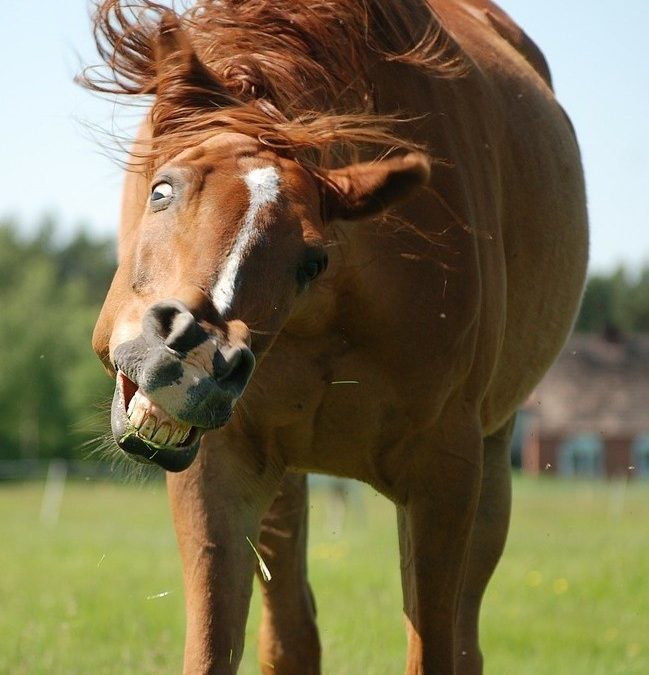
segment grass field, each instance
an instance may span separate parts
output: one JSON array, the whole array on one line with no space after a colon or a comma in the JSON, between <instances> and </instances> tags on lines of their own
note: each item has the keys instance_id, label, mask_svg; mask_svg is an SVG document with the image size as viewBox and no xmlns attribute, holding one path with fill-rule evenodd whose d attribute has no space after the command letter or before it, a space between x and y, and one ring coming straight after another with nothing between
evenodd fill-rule
<instances>
[{"instance_id":1,"label":"grass field","mask_svg":"<svg viewBox=\"0 0 649 675\"><path fill-rule=\"evenodd\" d=\"M97 482L68 483L57 524L40 522L43 484L0 485L0 674L176 675L181 670L184 623L180 568L162 482L134 486ZM576 483L516 478L512 528L507 550L486 598L482 626L487 675L604 675L649 673L649 483ZM311 575L317 596L324 655L325 675L392 675L402 671L405 642L402 625L394 514L390 505L365 487L350 504L342 526L325 491L314 490L310 552ZM240 672L246 675L255 674L255 630L258 605L255 597L248 630L246 656Z\"/></svg>"}]
</instances>

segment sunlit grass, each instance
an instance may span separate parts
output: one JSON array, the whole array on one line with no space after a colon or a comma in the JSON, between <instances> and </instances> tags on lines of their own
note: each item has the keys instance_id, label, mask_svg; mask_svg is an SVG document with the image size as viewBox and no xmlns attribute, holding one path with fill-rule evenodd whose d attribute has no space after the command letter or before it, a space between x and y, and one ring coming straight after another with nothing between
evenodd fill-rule
<instances>
[{"instance_id":1,"label":"sunlit grass","mask_svg":"<svg viewBox=\"0 0 649 675\"><path fill-rule=\"evenodd\" d=\"M554 481L550 479L542 482L517 481L512 533L506 553L487 595L483 617L483 636L491 673L510 673L610 675L649 672L649 543L646 520L649 503L649 485L620 483L598 484Z\"/></svg>"},{"instance_id":2,"label":"sunlit grass","mask_svg":"<svg viewBox=\"0 0 649 675\"><path fill-rule=\"evenodd\" d=\"M0 485L0 674L175 674L181 671L184 618L180 569L163 483L153 481L141 486L91 482L68 482L57 524L40 522L43 484ZM649 541L646 521L649 510L649 484L597 484L519 479L515 483L515 507L508 549L486 597L482 628L487 674L615 675L649 673ZM368 488L352 494L345 513L324 489L314 490L309 563L317 599L326 675L358 674L389 675L402 671L405 640L402 621L395 520L393 508ZM255 638L259 602L255 596L248 629L246 653L241 671L245 675L256 673Z\"/></svg>"}]
</instances>

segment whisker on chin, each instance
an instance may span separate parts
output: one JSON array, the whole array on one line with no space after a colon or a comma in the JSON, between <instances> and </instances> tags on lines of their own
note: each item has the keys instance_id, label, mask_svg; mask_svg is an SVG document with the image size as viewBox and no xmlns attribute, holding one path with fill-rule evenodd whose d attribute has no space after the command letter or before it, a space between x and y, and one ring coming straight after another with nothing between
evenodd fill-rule
<instances>
[{"instance_id":1,"label":"whisker on chin","mask_svg":"<svg viewBox=\"0 0 649 675\"><path fill-rule=\"evenodd\" d=\"M143 483L160 474L158 467L137 462L129 458L119 447L113 437L110 425L110 417L111 401L97 403L95 412L75 425L75 430L80 433L96 433L93 437L80 443L78 447L82 450L85 459L104 463L108 465L111 475L118 480L129 483Z\"/></svg>"}]
</instances>

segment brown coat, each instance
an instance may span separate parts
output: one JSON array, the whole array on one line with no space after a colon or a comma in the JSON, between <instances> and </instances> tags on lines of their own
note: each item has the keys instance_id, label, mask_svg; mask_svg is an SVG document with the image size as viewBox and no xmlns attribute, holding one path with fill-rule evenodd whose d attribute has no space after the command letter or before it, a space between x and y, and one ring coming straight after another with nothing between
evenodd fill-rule
<instances>
[{"instance_id":1,"label":"brown coat","mask_svg":"<svg viewBox=\"0 0 649 675\"><path fill-rule=\"evenodd\" d=\"M481 671L476 622L482 593L503 547L509 512L508 444L511 418L554 359L569 333L581 293L588 253L584 186L577 144L570 122L554 97L545 60L531 41L494 4L482 0L385 3L366 1L368 30L353 36L354 2L328 2L317 11L339 16L350 43L332 45L322 18L322 41L315 46L299 33L300 17L285 27L285 46L270 60L263 41L281 19L262 2L242 3L241 12L259 10L259 35L247 16L255 49L246 54L245 35L230 40L227 25L213 24L214 48L206 35L211 24L188 24L184 33L174 17L164 16L160 35L143 29L132 38L149 60L131 78L131 91L157 91L156 102L134 153L144 154L147 172L127 177L120 243L120 266L95 331L95 348L109 368L121 370L114 411L126 450L173 469L175 448L151 442L154 430L129 426L125 410L138 387L144 418L191 426L197 449L205 416L188 407L193 384L203 377L225 383L213 397L223 408L201 440L197 459L185 472L169 476L169 488L184 566L188 608L186 672L234 672L240 656L255 557L246 540L258 541L261 521L283 479L284 485L261 530L261 545L278 574L265 588L262 657L276 673L319 673L319 650L305 568L305 483L288 472L318 471L364 480L395 502L398 511L405 609L409 634L407 673L472 673ZM372 160L370 141L389 144L397 135L411 152L373 163L328 162L330 142ZM240 233L253 214L257 219L223 310L216 311L212 291L227 275L229 260L244 250ZM322 60L291 69L290 50L299 36ZM296 119L307 104L322 111L319 120ZM163 362L178 378L157 386ZM297 270L314 278L298 287L293 276ZM324 80L315 80L316 65L330 68ZM180 361L168 364L169 341ZM260 169L267 182L249 186ZM358 114L358 100L371 109ZM184 350L190 334L200 336ZM225 363L217 377L215 359Z\"/></svg>"}]
</instances>

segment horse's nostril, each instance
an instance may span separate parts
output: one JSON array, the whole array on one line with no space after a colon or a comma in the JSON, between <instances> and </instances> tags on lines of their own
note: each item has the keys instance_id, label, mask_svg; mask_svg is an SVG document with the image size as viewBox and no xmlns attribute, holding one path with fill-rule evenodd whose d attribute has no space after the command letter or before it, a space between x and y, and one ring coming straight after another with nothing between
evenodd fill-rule
<instances>
[{"instance_id":1,"label":"horse's nostril","mask_svg":"<svg viewBox=\"0 0 649 675\"><path fill-rule=\"evenodd\" d=\"M186 353L202 343L208 338L207 334L195 320L192 314L188 312L184 312L179 314L175 317L171 326L171 330L164 342L169 348L181 353Z\"/></svg>"},{"instance_id":2,"label":"horse's nostril","mask_svg":"<svg viewBox=\"0 0 649 675\"><path fill-rule=\"evenodd\" d=\"M226 362L221 365L225 366L221 375L217 377L217 381L222 388L230 390L234 396L240 396L250 380L255 364L255 358L251 350L246 347L233 349L228 355L221 353L221 357Z\"/></svg>"},{"instance_id":3,"label":"horse's nostril","mask_svg":"<svg viewBox=\"0 0 649 675\"><path fill-rule=\"evenodd\" d=\"M173 299L156 303L147 311L143 318L143 334L149 343L153 342L158 343L162 341L167 347L181 353L187 353L205 341L209 336L198 323L187 307L179 301Z\"/></svg>"},{"instance_id":4,"label":"horse's nostril","mask_svg":"<svg viewBox=\"0 0 649 675\"><path fill-rule=\"evenodd\" d=\"M143 318L143 327L145 335L150 335L165 339L171 333L174 320L178 315L189 311L181 302L174 300L166 300L154 304L147 310Z\"/></svg>"}]
</instances>

